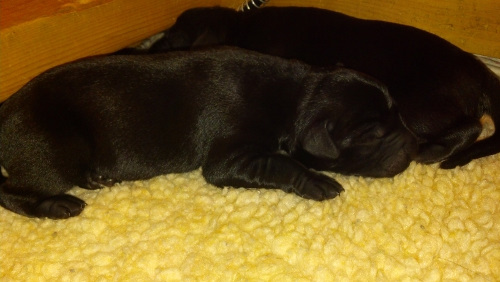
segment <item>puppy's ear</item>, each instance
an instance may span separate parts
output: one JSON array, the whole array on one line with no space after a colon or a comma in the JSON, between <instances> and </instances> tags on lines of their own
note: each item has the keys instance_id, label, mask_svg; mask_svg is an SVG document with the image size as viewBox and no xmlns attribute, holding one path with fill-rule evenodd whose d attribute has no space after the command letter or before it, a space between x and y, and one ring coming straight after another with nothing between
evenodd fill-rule
<instances>
[{"instance_id":1,"label":"puppy's ear","mask_svg":"<svg viewBox=\"0 0 500 282\"><path fill-rule=\"evenodd\" d=\"M329 130L331 126L330 122L326 121L313 126L305 132L301 142L303 149L312 155L319 158L331 159L335 159L339 157L339 152L337 147L334 143L330 135Z\"/></svg>"}]
</instances>

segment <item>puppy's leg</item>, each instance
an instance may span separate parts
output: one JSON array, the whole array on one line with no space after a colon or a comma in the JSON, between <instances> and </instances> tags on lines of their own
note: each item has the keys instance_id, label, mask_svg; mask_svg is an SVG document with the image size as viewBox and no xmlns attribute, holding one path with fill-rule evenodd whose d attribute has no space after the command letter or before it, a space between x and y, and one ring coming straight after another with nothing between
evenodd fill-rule
<instances>
[{"instance_id":1,"label":"puppy's leg","mask_svg":"<svg viewBox=\"0 0 500 282\"><path fill-rule=\"evenodd\" d=\"M44 144L34 145L28 142L24 142L22 147L18 147L4 156L5 174L6 178L2 176L0 182L0 204L7 209L25 216L58 219L62 219L75 216L81 213L85 206L85 201L65 193L75 186L82 186L86 184L85 173L88 169L86 157L79 156L65 150L65 146L72 146L72 142L58 144L57 148L61 151L43 149ZM84 149L74 150L83 154ZM60 157L64 155L75 157L65 158ZM33 137L33 141L40 140Z\"/></svg>"},{"instance_id":2,"label":"puppy's leg","mask_svg":"<svg viewBox=\"0 0 500 282\"><path fill-rule=\"evenodd\" d=\"M219 149L210 151L208 160L202 167L204 177L208 182L220 187L227 186L253 188L260 187L281 189L286 192L291 192L308 199L319 200L324 200L334 198L344 190L340 184L333 179L315 171L308 169L298 162L288 156L276 153L272 154L268 154L254 150L242 150L231 152Z\"/></svg>"},{"instance_id":3,"label":"puppy's leg","mask_svg":"<svg viewBox=\"0 0 500 282\"><path fill-rule=\"evenodd\" d=\"M455 126L448 130L443 134L437 137L429 138L429 141L420 145L419 152L415 160L422 163L433 163L442 161L463 149L468 147L476 141L482 130L482 126L479 120L472 119L471 118L457 122ZM445 161L440 167L445 168L451 168L446 165L442 165L446 163Z\"/></svg>"},{"instance_id":4,"label":"puppy's leg","mask_svg":"<svg viewBox=\"0 0 500 282\"><path fill-rule=\"evenodd\" d=\"M29 188L10 185L9 179L0 185L0 205L12 211L22 215L33 217L45 217L53 219L63 219L78 215L82 212L86 204L83 200L63 193L50 196L40 194Z\"/></svg>"}]
</instances>

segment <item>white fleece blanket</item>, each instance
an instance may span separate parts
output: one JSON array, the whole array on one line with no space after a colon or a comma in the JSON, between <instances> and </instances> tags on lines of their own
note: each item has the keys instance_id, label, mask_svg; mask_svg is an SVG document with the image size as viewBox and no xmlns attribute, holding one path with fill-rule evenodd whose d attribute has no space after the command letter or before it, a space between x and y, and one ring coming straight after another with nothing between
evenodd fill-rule
<instances>
[{"instance_id":1,"label":"white fleece blanket","mask_svg":"<svg viewBox=\"0 0 500 282\"><path fill-rule=\"evenodd\" d=\"M79 217L58 221L28 218L0 209L0 281L444 281L500 281L500 154L474 161L464 167L451 170L438 170L437 165L427 166L413 163L405 172L391 179L374 179L333 175L347 190L339 197L325 202L306 200L278 190L218 188L206 184L199 171L162 176L146 181L131 182L96 191L75 188L71 193L83 199L89 204Z\"/></svg>"}]
</instances>

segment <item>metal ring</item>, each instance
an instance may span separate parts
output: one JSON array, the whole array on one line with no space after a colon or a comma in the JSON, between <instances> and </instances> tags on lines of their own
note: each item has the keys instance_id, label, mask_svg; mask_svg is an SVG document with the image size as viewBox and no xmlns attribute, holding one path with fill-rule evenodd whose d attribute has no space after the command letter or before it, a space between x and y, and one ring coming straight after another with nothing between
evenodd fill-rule
<instances>
[{"instance_id":1,"label":"metal ring","mask_svg":"<svg viewBox=\"0 0 500 282\"><path fill-rule=\"evenodd\" d=\"M268 2L270 0L257 0L257 4L254 0L248 0L240 6L239 11L246 11L251 10L255 8L259 8Z\"/></svg>"}]
</instances>

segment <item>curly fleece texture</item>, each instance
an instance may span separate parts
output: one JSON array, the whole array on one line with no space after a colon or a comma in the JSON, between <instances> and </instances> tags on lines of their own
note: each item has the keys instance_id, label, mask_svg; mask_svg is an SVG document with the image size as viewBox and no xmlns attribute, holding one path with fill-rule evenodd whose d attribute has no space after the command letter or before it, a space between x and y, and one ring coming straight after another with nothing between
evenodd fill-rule
<instances>
[{"instance_id":1,"label":"curly fleece texture","mask_svg":"<svg viewBox=\"0 0 500 282\"><path fill-rule=\"evenodd\" d=\"M377 179L333 175L347 190L338 198L322 202L307 200L278 190L217 188L206 183L199 170L189 173L160 176L150 180L125 183L97 191L76 188L71 191L89 204L80 216L66 220L28 219L0 208L0 281L7 281L443 281L500 281L500 154L473 161L460 169L442 170L436 165L428 166L414 163L403 173L393 178Z\"/></svg>"},{"instance_id":2,"label":"curly fleece texture","mask_svg":"<svg viewBox=\"0 0 500 282\"><path fill-rule=\"evenodd\" d=\"M77 188L71 192L89 203L83 213L75 218L57 221L22 217L0 209L0 281L195 281L292 281L413 280L500 281L500 154L475 161L461 169L441 170L434 166L412 164L408 170L392 179L373 179L334 175L347 189L339 198L323 202L305 200L278 190L217 188L205 183L199 171L162 176L149 180L122 184L97 191L90 191Z\"/></svg>"}]
</instances>

